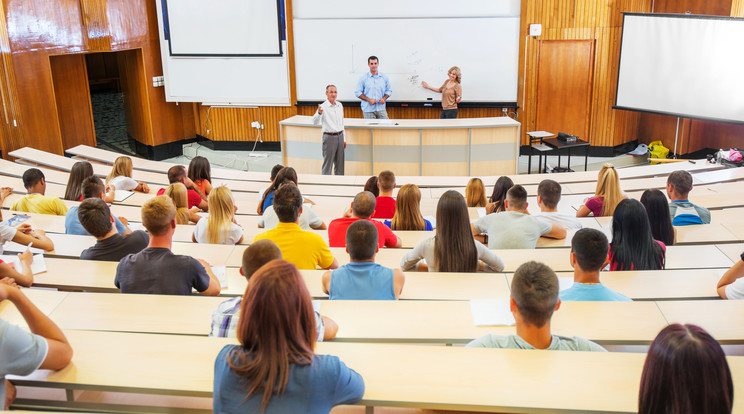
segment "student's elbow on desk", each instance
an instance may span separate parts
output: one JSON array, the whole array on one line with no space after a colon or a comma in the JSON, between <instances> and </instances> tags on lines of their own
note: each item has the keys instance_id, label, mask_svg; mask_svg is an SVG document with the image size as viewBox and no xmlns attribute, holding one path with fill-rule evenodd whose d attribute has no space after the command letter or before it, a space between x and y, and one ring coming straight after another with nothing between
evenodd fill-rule
<instances>
[{"instance_id":1,"label":"student's elbow on desk","mask_svg":"<svg viewBox=\"0 0 744 414\"><path fill-rule=\"evenodd\" d=\"M562 227L558 225L554 224L553 223L551 231L545 236L550 238L559 239L565 239L567 234L566 230Z\"/></svg>"},{"instance_id":2,"label":"student's elbow on desk","mask_svg":"<svg viewBox=\"0 0 744 414\"><path fill-rule=\"evenodd\" d=\"M322 289L323 293L329 294L329 290L331 277L331 271L325 271L322 277Z\"/></svg>"},{"instance_id":3,"label":"student's elbow on desk","mask_svg":"<svg viewBox=\"0 0 744 414\"><path fill-rule=\"evenodd\" d=\"M325 328L323 338L324 341L332 340L335 339L339 328L337 323L331 319L325 316L321 316L324 322Z\"/></svg>"},{"instance_id":4,"label":"student's elbow on desk","mask_svg":"<svg viewBox=\"0 0 744 414\"><path fill-rule=\"evenodd\" d=\"M44 369L59 370L65 368L71 361L73 354L73 349L69 343L53 339L47 339L48 346L48 350L46 358L42 363L39 368Z\"/></svg>"}]
</instances>

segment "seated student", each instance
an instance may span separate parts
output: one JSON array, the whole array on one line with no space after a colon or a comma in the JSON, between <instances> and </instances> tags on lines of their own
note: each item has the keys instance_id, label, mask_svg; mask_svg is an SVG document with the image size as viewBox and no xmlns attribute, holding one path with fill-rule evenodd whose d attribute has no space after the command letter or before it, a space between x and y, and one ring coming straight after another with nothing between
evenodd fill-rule
<instances>
[{"instance_id":1,"label":"seated student","mask_svg":"<svg viewBox=\"0 0 744 414\"><path fill-rule=\"evenodd\" d=\"M613 215L615 209L619 202L625 198L620 188L619 177L613 164L608 163L603 165L602 169L599 171L597 185L594 196L584 200L584 204L577 210L576 217L585 217L592 213L594 217L607 216Z\"/></svg>"},{"instance_id":2,"label":"seated student","mask_svg":"<svg viewBox=\"0 0 744 414\"><path fill-rule=\"evenodd\" d=\"M104 193L104 185L100 178L96 176L92 176L85 179L83 183L82 192L84 199L95 198L106 200L106 196ZM78 210L79 206L71 206L65 217L65 234L85 235L89 234L82 225L78 217ZM127 220L123 217L118 217L114 216L114 222L116 229L119 234L124 235L131 233L131 229L129 229Z\"/></svg>"},{"instance_id":3,"label":"seated student","mask_svg":"<svg viewBox=\"0 0 744 414\"><path fill-rule=\"evenodd\" d=\"M363 190L364 191L368 191L372 193L376 198L377 196L378 198L380 189L378 183L379 185L378 177L376 176L371 176L365 183Z\"/></svg>"},{"instance_id":4,"label":"seated student","mask_svg":"<svg viewBox=\"0 0 744 414\"><path fill-rule=\"evenodd\" d=\"M22 223L16 226L12 226L8 225L7 221L2 221L2 213L0 208L0 254L3 254L3 245L8 241L12 241L27 246L31 243L31 247L39 248L48 251L54 250L54 246L52 240L48 238L43 230L33 230L30 225L26 223ZM12 193L12 188L6 187L0 188L0 206L2 206L5 198Z\"/></svg>"},{"instance_id":5,"label":"seated student","mask_svg":"<svg viewBox=\"0 0 744 414\"><path fill-rule=\"evenodd\" d=\"M448 190L440 198L437 205L436 214L437 227L435 231L435 236L421 241L417 246L406 254L401 261L401 269L406 270L441 272L475 272L479 271L496 272L503 270L504 266L502 259L479 242L473 239L467 205L463 196L458 191Z\"/></svg>"},{"instance_id":6,"label":"seated student","mask_svg":"<svg viewBox=\"0 0 744 414\"><path fill-rule=\"evenodd\" d=\"M647 213L651 227L651 231L654 239L661 241L667 246L675 245L677 229L673 226L669 207L666 196L659 189L647 189L642 194L640 200Z\"/></svg>"},{"instance_id":7,"label":"seated student","mask_svg":"<svg viewBox=\"0 0 744 414\"><path fill-rule=\"evenodd\" d=\"M277 184L275 187L275 182L276 178L279 173L284 167L282 164L277 164L272 167L270 174L270 184L264 192L258 204L257 209L257 214L262 215L265 209L263 204L267 201L267 197L279 186ZM267 204L269 205L273 203L273 194L269 203Z\"/></svg>"},{"instance_id":8,"label":"seated student","mask_svg":"<svg viewBox=\"0 0 744 414\"><path fill-rule=\"evenodd\" d=\"M571 287L560 292L560 300L565 301L631 301L631 299L608 288L600 282L600 270L609 263L608 252L608 240L604 233L598 230L589 228L578 230L573 237L571 243L570 263L574 271L574 282Z\"/></svg>"},{"instance_id":9,"label":"seated student","mask_svg":"<svg viewBox=\"0 0 744 414\"><path fill-rule=\"evenodd\" d=\"M132 179L133 171L133 167L131 158L124 156L119 156L114 162L112 169L106 178L106 185L116 190L134 191L146 193L149 193L149 187L146 183L137 181Z\"/></svg>"},{"instance_id":10,"label":"seated student","mask_svg":"<svg viewBox=\"0 0 744 414\"><path fill-rule=\"evenodd\" d=\"M349 368L335 356L314 354L316 334L314 314L310 296L304 282L295 266L283 260L273 260L262 267L253 275L246 291L237 330L239 345L226 345L217 356L214 367L213 409L215 413L328 413L334 405L352 404L360 400L365 392L362 376Z\"/></svg>"},{"instance_id":11,"label":"seated student","mask_svg":"<svg viewBox=\"0 0 744 414\"><path fill-rule=\"evenodd\" d=\"M209 205L209 214L207 218L203 220L199 220L194 228L192 236L192 241L200 243L223 244L233 245L243 242L243 228L233 221L236 208L231 192L226 186L220 186L213 189L208 199Z\"/></svg>"},{"instance_id":12,"label":"seated student","mask_svg":"<svg viewBox=\"0 0 744 414\"><path fill-rule=\"evenodd\" d=\"M240 315L243 296L236 296L221 303L212 314L212 322L209 336L234 338ZM270 240L261 240L247 247L243 252L240 272L247 280L249 284L252 276L257 270L267 263L275 259L282 259L281 252L276 244ZM315 315L315 324L317 332L317 341L330 340L334 339L338 330L338 325L331 319L320 315L316 310Z\"/></svg>"},{"instance_id":13,"label":"seated student","mask_svg":"<svg viewBox=\"0 0 744 414\"><path fill-rule=\"evenodd\" d=\"M15 389L12 384L4 380L6 375L28 375L37 369L45 369L58 370L67 366L71 360L73 351L65 336L55 323L51 320L28 299L19 288L0 282L0 303L7 300L15 306L26 322L28 329L23 329L0 318L0 364L0 401L4 403L1 408L8 409L14 399ZM6 388L11 392L6 395Z\"/></svg>"},{"instance_id":14,"label":"seated student","mask_svg":"<svg viewBox=\"0 0 744 414\"><path fill-rule=\"evenodd\" d=\"M67 207L59 198L44 195L46 190L46 183L44 174L38 168L30 168L23 173L23 182L28 194L22 198L15 201L11 206L11 210L25 212L65 216L67 212Z\"/></svg>"},{"instance_id":15,"label":"seated student","mask_svg":"<svg viewBox=\"0 0 744 414\"><path fill-rule=\"evenodd\" d=\"M679 413L691 414L696 413L732 413L734 397L734 385L726 356L719 343L705 330L695 325L674 323L661 330L649 348L642 372L638 403L638 414Z\"/></svg>"},{"instance_id":16,"label":"seated student","mask_svg":"<svg viewBox=\"0 0 744 414\"><path fill-rule=\"evenodd\" d=\"M562 190L560 184L553 180L547 179L540 182L537 191L537 202L541 212L533 216L537 217L549 223L558 225L566 229L581 229L582 225L577 218L566 214L558 213L557 206L561 198L561 194Z\"/></svg>"},{"instance_id":17,"label":"seated student","mask_svg":"<svg viewBox=\"0 0 744 414\"><path fill-rule=\"evenodd\" d=\"M130 254L140 252L148 246L149 237L146 232L139 230L121 236L114 225L114 217L110 212L108 205L101 199L93 197L84 200L80 205L78 211L79 221L87 232L96 238L96 244L82 251L80 258L84 260L117 261Z\"/></svg>"},{"instance_id":18,"label":"seated student","mask_svg":"<svg viewBox=\"0 0 744 414\"><path fill-rule=\"evenodd\" d=\"M331 271L325 272L322 278L322 287L324 292L329 294L329 300L394 300L399 298L405 281L405 276L399 268L391 269L375 263L375 256L379 249L377 228L368 220L359 220L349 225L346 236L346 249L350 256L350 263Z\"/></svg>"},{"instance_id":19,"label":"seated student","mask_svg":"<svg viewBox=\"0 0 744 414\"><path fill-rule=\"evenodd\" d=\"M176 225L175 218L175 208L170 199L164 196L156 196L146 201L142 208L142 221L150 236L148 247L138 253L125 256L119 263L116 270L115 285L123 293L137 293L183 295L192 295L192 288L205 295L218 296L221 290L220 284L207 262L189 256L175 255L171 252L172 240Z\"/></svg>"},{"instance_id":20,"label":"seated student","mask_svg":"<svg viewBox=\"0 0 744 414\"><path fill-rule=\"evenodd\" d=\"M94 171L91 163L87 161L79 161L72 165L68 179L64 197L65 200L74 201L83 201L82 189L84 180L94 175Z\"/></svg>"},{"instance_id":21,"label":"seated student","mask_svg":"<svg viewBox=\"0 0 744 414\"><path fill-rule=\"evenodd\" d=\"M583 338L552 335L550 324L553 312L559 309L561 301L559 297L559 284L558 279L552 269L542 263L531 261L521 265L515 272L511 284L511 290L510 309L514 316L516 324L516 335L502 336L488 334L467 344L467 347L561 350L578 351L606 351L602 346Z\"/></svg>"},{"instance_id":22,"label":"seated student","mask_svg":"<svg viewBox=\"0 0 744 414\"><path fill-rule=\"evenodd\" d=\"M487 200L485 191L485 187L481 179L477 178L471 178L468 182L465 190L466 196L466 202L468 207L486 207L487 203Z\"/></svg>"},{"instance_id":23,"label":"seated student","mask_svg":"<svg viewBox=\"0 0 744 414\"><path fill-rule=\"evenodd\" d=\"M310 230L311 228L317 230L322 230L326 229L326 225L322 219L314 212L312 208L303 208L298 220L299 226L304 230ZM259 228L272 229L276 227L279 222L279 220L274 210L273 205L269 205L264 211L257 224ZM292 180L286 180L281 185L296 185Z\"/></svg>"},{"instance_id":24,"label":"seated student","mask_svg":"<svg viewBox=\"0 0 744 414\"><path fill-rule=\"evenodd\" d=\"M719 296L724 299L732 299L739 300L744 299L744 279L741 278L744 277L744 253L742 253L739 260L728 270L724 274L718 282L716 289Z\"/></svg>"},{"instance_id":25,"label":"seated student","mask_svg":"<svg viewBox=\"0 0 744 414\"><path fill-rule=\"evenodd\" d=\"M33 261L33 255L28 249L23 253L17 254L22 267L21 269L17 269L13 266L4 262L4 261L0 259L0 280L8 280L12 279L16 284L25 287L31 287L34 279L31 269L31 264Z\"/></svg>"},{"instance_id":26,"label":"seated student","mask_svg":"<svg viewBox=\"0 0 744 414\"><path fill-rule=\"evenodd\" d=\"M298 183L298 178L295 169L291 167L283 167L278 171L273 179L271 184L263 194L259 202L257 210L258 214L262 215L273 203L274 193L280 186L288 182L293 182L297 187ZM303 197L302 200L303 203L315 204L309 199Z\"/></svg>"},{"instance_id":27,"label":"seated student","mask_svg":"<svg viewBox=\"0 0 744 414\"><path fill-rule=\"evenodd\" d=\"M693 179L689 172L682 170L678 170L669 174L666 187L667 193L671 201L669 205L670 214L672 218L672 224L675 226L680 226L696 224L709 224L711 221L711 216L709 210L704 207L693 204L688 200L688 196L693 186Z\"/></svg>"},{"instance_id":28,"label":"seated student","mask_svg":"<svg viewBox=\"0 0 744 414\"><path fill-rule=\"evenodd\" d=\"M184 184L177 182L169 185L165 190L164 195L170 198L176 208L176 218L177 224L187 224L196 223L200 221L202 217L197 212L199 207L188 208L188 195L187 190Z\"/></svg>"},{"instance_id":29,"label":"seated student","mask_svg":"<svg viewBox=\"0 0 744 414\"><path fill-rule=\"evenodd\" d=\"M406 184L401 187L395 201L396 204L395 213L392 220L385 220L384 224L393 230L408 231L433 231L432 223L423 218L420 209L421 193L418 187L414 184Z\"/></svg>"},{"instance_id":30,"label":"seated student","mask_svg":"<svg viewBox=\"0 0 744 414\"><path fill-rule=\"evenodd\" d=\"M297 187L292 185L283 185L274 192L273 205L280 222L276 228L259 234L254 238L254 242L264 239L273 240L279 247L285 260L289 261L300 269L315 269L319 266L326 269L334 269L338 267L338 263L332 254L325 241L317 234L302 230L297 223L302 209L302 197Z\"/></svg>"},{"instance_id":31,"label":"seated student","mask_svg":"<svg viewBox=\"0 0 744 414\"><path fill-rule=\"evenodd\" d=\"M211 167L208 159L201 156L195 156L190 162L187 170L188 172L188 178L200 189L202 193L208 197L212 189L211 178Z\"/></svg>"},{"instance_id":32,"label":"seated student","mask_svg":"<svg viewBox=\"0 0 744 414\"><path fill-rule=\"evenodd\" d=\"M396 201L392 194L396 184L394 172L387 170L380 172L378 179L378 185L380 192L376 199L376 208L372 218L379 219L391 219L394 217L396 209Z\"/></svg>"},{"instance_id":33,"label":"seated student","mask_svg":"<svg viewBox=\"0 0 744 414\"><path fill-rule=\"evenodd\" d=\"M563 240L566 236L566 230L561 226L554 224L550 224L527 214L527 191L520 185L515 185L509 189L505 203L506 211L488 215L479 219L472 224L473 235L485 233L489 249L535 249L538 240L541 236Z\"/></svg>"},{"instance_id":34,"label":"seated student","mask_svg":"<svg viewBox=\"0 0 744 414\"><path fill-rule=\"evenodd\" d=\"M612 227L612 239L609 250L610 270L658 270L665 268L665 246L662 242L653 239L649 221L644 206L636 199L624 199L618 205L613 214Z\"/></svg>"},{"instance_id":35,"label":"seated student","mask_svg":"<svg viewBox=\"0 0 744 414\"><path fill-rule=\"evenodd\" d=\"M188 208L198 207L201 211L208 211L208 204L207 197L187 176L185 167L181 165L177 165L169 168L167 175L170 184L177 183L181 183L185 185L187 189L188 203ZM158 196L163 195L165 191L165 188L161 188L157 193Z\"/></svg>"},{"instance_id":36,"label":"seated student","mask_svg":"<svg viewBox=\"0 0 744 414\"><path fill-rule=\"evenodd\" d=\"M501 176L496 181L493 188L492 194L486 206L486 213L488 214L506 211L505 202L508 190L514 185L512 179L507 176Z\"/></svg>"},{"instance_id":37,"label":"seated student","mask_svg":"<svg viewBox=\"0 0 744 414\"><path fill-rule=\"evenodd\" d=\"M357 194L354 199L351 210L351 217L348 218L344 217L332 220L328 227L329 247L345 247L347 230L350 225L359 220L369 220L378 229L378 245L380 248L385 247L402 248L402 240L392 232L389 227L379 221L370 219L375 210L376 204L376 200L374 196L371 192L364 191Z\"/></svg>"}]
</instances>

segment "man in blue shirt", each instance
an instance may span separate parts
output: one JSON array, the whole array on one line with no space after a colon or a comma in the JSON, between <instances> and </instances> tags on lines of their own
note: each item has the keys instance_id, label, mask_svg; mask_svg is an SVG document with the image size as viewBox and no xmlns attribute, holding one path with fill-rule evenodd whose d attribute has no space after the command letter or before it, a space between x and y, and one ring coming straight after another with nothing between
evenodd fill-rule
<instances>
[{"instance_id":1,"label":"man in blue shirt","mask_svg":"<svg viewBox=\"0 0 744 414\"><path fill-rule=\"evenodd\" d=\"M693 179L689 172L682 170L672 172L668 177L667 182L667 193L671 201L669 205L673 226L680 226L698 224L709 224L711 220L710 212L704 207L693 204L688 199L688 194L692 189Z\"/></svg>"},{"instance_id":2,"label":"man in blue shirt","mask_svg":"<svg viewBox=\"0 0 744 414\"><path fill-rule=\"evenodd\" d=\"M364 74L359 80L355 89L355 96L361 99L361 107L365 119L388 119L385 104L392 92L388 77L378 72L379 59L375 56L368 57L368 65L371 71Z\"/></svg>"},{"instance_id":3,"label":"man in blue shirt","mask_svg":"<svg viewBox=\"0 0 744 414\"><path fill-rule=\"evenodd\" d=\"M632 301L628 297L610 289L600 282L600 270L608 264L608 240L604 233L596 229L586 228L577 231L572 239L570 258L570 263L574 270L574 282L571 287L560 292L560 299L564 301Z\"/></svg>"}]
</instances>

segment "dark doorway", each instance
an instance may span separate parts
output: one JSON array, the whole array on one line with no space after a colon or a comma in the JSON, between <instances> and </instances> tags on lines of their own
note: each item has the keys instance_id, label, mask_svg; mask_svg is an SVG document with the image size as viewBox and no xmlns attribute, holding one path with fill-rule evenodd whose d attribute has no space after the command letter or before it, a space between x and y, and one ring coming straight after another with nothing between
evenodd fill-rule
<instances>
[{"instance_id":1,"label":"dark doorway","mask_svg":"<svg viewBox=\"0 0 744 414\"><path fill-rule=\"evenodd\" d=\"M102 52L86 54L85 59L90 90L91 107L95 130L96 142L97 147L108 150L126 154L134 155L127 132L126 113L122 90L122 84L120 74L118 54L122 52Z\"/></svg>"}]
</instances>

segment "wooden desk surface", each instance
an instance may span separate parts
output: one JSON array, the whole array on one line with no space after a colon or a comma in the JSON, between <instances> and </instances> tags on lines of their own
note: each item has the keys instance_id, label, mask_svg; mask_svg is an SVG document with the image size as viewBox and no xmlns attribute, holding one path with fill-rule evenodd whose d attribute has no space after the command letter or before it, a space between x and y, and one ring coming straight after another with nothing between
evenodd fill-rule
<instances>
[{"instance_id":1,"label":"wooden desk surface","mask_svg":"<svg viewBox=\"0 0 744 414\"><path fill-rule=\"evenodd\" d=\"M44 314L49 315L66 297L68 293L64 292L59 292L48 290L22 288L23 292L35 305ZM24 327L28 327L25 321L13 304L7 301L0 301L0 318L10 323Z\"/></svg>"},{"instance_id":2,"label":"wooden desk surface","mask_svg":"<svg viewBox=\"0 0 744 414\"><path fill-rule=\"evenodd\" d=\"M657 303L666 320L670 323L689 323L697 325L705 329L722 344L742 343L740 338L744 337L744 324L741 319L744 315L744 301L732 300L717 300L715 301L663 301Z\"/></svg>"},{"instance_id":3,"label":"wooden desk surface","mask_svg":"<svg viewBox=\"0 0 744 414\"><path fill-rule=\"evenodd\" d=\"M641 373L645 359L645 354L483 349L382 344L327 343L317 343L315 353L336 355L351 368L360 373L365 381L365 396L359 404L458 410L479 410L516 413L581 412L636 412ZM40 370L26 377L11 377L19 385L200 396L212 396L214 360L221 349L236 340L228 339L67 330L65 334L76 351L71 365L60 371ZM744 357L728 357L737 396L744 390ZM734 412L739 412L742 406L741 399L735 399ZM540 392L534 392L535 385L540 385ZM493 375L497 366L501 375Z\"/></svg>"},{"instance_id":4,"label":"wooden desk surface","mask_svg":"<svg viewBox=\"0 0 744 414\"><path fill-rule=\"evenodd\" d=\"M728 267L741 260L740 256L743 251L744 253L744 243L736 243L732 244L719 244L715 245L724 255L730 259L731 263Z\"/></svg>"},{"instance_id":5,"label":"wooden desk surface","mask_svg":"<svg viewBox=\"0 0 744 414\"><path fill-rule=\"evenodd\" d=\"M488 333L513 334L515 327L474 327L469 302L465 301L323 301L320 312L336 321L339 326L337 341L368 342L399 342L464 343ZM211 313L224 298L195 296L137 295L130 294L120 295L101 293L57 292L61 295L66 295L49 316L63 329L74 329L150 333L167 333L193 335L208 335ZM565 335L578 335L601 343L622 344L648 344L666 323L655 302L565 302L553 318L553 333ZM744 331L738 341L744 343Z\"/></svg>"}]
</instances>

